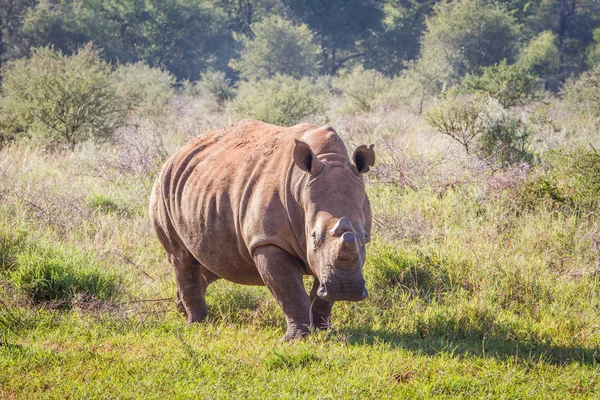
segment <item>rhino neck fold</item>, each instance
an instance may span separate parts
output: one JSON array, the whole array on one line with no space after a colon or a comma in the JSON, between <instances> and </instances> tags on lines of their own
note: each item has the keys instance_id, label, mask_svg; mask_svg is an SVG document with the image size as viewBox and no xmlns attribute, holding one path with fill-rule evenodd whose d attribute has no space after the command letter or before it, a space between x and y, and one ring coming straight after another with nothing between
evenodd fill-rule
<instances>
[{"instance_id":1,"label":"rhino neck fold","mask_svg":"<svg viewBox=\"0 0 600 400\"><path fill-rule=\"evenodd\" d=\"M295 243L290 243L296 252L298 257L302 259L309 273L310 269L307 259L306 235L305 230L305 208L302 202L302 192L307 180L307 174L295 167L293 160L289 165L286 177L286 184L284 189L285 199L285 205L289 220L291 230L295 239Z\"/></svg>"}]
</instances>

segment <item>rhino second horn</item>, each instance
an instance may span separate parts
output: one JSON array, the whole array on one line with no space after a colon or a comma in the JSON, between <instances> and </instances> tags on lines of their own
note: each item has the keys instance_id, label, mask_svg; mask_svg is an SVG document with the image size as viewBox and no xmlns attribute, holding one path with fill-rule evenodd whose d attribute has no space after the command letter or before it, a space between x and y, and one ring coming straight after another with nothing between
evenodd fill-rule
<instances>
[{"instance_id":1,"label":"rhino second horn","mask_svg":"<svg viewBox=\"0 0 600 400\"><path fill-rule=\"evenodd\" d=\"M342 243L341 248L342 252L346 253L347 252L355 252L357 249L356 236L351 232L346 232L342 235L341 240Z\"/></svg>"},{"instance_id":2,"label":"rhino second horn","mask_svg":"<svg viewBox=\"0 0 600 400\"><path fill-rule=\"evenodd\" d=\"M351 221L346 217L341 217L337 222L334 227L329 231L333 235L340 235L341 233L353 231L353 227Z\"/></svg>"}]
</instances>

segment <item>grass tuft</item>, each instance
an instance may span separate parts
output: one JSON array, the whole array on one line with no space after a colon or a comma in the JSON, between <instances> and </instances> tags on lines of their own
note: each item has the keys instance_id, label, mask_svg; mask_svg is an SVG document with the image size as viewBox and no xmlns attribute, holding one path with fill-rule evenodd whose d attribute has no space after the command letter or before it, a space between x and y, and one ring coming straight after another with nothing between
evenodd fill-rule
<instances>
[{"instance_id":1,"label":"grass tuft","mask_svg":"<svg viewBox=\"0 0 600 400\"><path fill-rule=\"evenodd\" d=\"M273 351L273 355L264 359L263 364L269 369L293 369L305 367L317 363L321 360L319 357L307 350L303 350L298 352L286 351Z\"/></svg>"}]
</instances>

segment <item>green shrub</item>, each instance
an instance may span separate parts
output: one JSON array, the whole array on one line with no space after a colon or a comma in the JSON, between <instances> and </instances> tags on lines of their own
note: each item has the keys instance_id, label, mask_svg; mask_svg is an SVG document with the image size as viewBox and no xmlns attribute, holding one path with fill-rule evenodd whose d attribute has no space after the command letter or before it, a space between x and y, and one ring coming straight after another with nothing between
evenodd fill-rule
<instances>
[{"instance_id":1,"label":"green shrub","mask_svg":"<svg viewBox=\"0 0 600 400\"><path fill-rule=\"evenodd\" d=\"M271 79L243 82L239 86L237 95L233 102L233 108L237 118L255 118L272 124L288 126L296 124L309 115L323 114L326 97L319 90L317 85L307 77L299 80L288 76L278 75Z\"/></svg>"},{"instance_id":2,"label":"green shrub","mask_svg":"<svg viewBox=\"0 0 600 400\"><path fill-rule=\"evenodd\" d=\"M539 79L533 75L525 68L518 64L507 65L505 59L501 63L484 68L482 75L469 74L461 81L461 90L468 92L478 91L486 94L498 100L503 107L509 108L516 105L522 105L528 100L538 99L540 96Z\"/></svg>"},{"instance_id":3,"label":"green shrub","mask_svg":"<svg viewBox=\"0 0 600 400\"><path fill-rule=\"evenodd\" d=\"M333 79L332 85L334 89L340 92L345 101L345 111L359 111L368 112L375 108L384 98L386 91L390 89L392 81L381 73L374 70L365 70L361 66L357 66L351 71Z\"/></svg>"},{"instance_id":4,"label":"green shrub","mask_svg":"<svg viewBox=\"0 0 600 400\"><path fill-rule=\"evenodd\" d=\"M485 124L485 130L481 136L477 139L477 150L478 156L501 168L523 162L533 162L533 155L529 149L529 141L531 134L529 127L522 120L499 105L491 102L488 109Z\"/></svg>"},{"instance_id":5,"label":"green shrub","mask_svg":"<svg viewBox=\"0 0 600 400\"><path fill-rule=\"evenodd\" d=\"M214 71L210 70L201 75L201 79L195 84L196 95L213 100L217 105L222 106L226 101L230 100L234 97L235 92L230 79L226 78L225 72L220 71Z\"/></svg>"},{"instance_id":6,"label":"green shrub","mask_svg":"<svg viewBox=\"0 0 600 400\"><path fill-rule=\"evenodd\" d=\"M101 301L108 300L117 294L121 283L120 277L103 269L91 255L71 248L63 247L54 243L44 242L30 238L24 226L12 226L0 225L0 279L5 280L30 299L35 304L50 302L61 308L70 308L77 297L82 296L87 299L93 299Z\"/></svg>"},{"instance_id":7,"label":"green shrub","mask_svg":"<svg viewBox=\"0 0 600 400\"><path fill-rule=\"evenodd\" d=\"M174 93L173 85L175 84L175 79L169 72L156 68L152 68L142 62L120 65L113 74L116 94L127 110L143 116L159 113L164 110Z\"/></svg>"},{"instance_id":8,"label":"green shrub","mask_svg":"<svg viewBox=\"0 0 600 400\"><path fill-rule=\"evenodd\" d=\"M9 227L2 225L0 228L0 274L15 268L17 255L20 253L27 244L26 231L21 228Z\"/></svg>"},{"instance_id":9,"label":"green shrub","mask_svg":"<svg viewBox=\"0 0 600 400\"><path fill-rule=\"evenodd\" d=\"M600 117L600 64L591 70L584 73L577 79L569 79L565 84L562 91L565 102L572 111L581 114L589 114L596 117Z\"/></svg>"},{"instance_id":10,"label":"green shrub","mask_svg":"<svg viewBox=\"0 0 600 400\"><path fill-rule=\"evenodd\" d=\"M558 38L550 31L543 31L531 40L520 52L517 63L522 69L528 72L540 77L554 73L558 67L559 61L559 51L556 43Z\"/></svg>"},{"instance_id":11,"label":"green shrub","mask_svg":"<svg viewBox=\"0 0 600 400\"><path fill-rule=\"evenodd\" d=\"M592 211L596 211L600 205L600 154L593 149L576 149L565 152L552 151L547 153L541 162L544 168L544 174L533 174L528 180L522 190L521 201L526 207L533 208L543 206L562 209L564 211L571 210L579 213Z\"/></svg>"},{"instance_id":12,"label":"green shrub","mask_svg":"<svg viewBox=\"0 0 600 400\"><path fill-rule=\"evenodd\" d=\"M451 91L437 106L432 108L425 113L424 118L429 124L441 133L450 137L464 147L469 154L473 146L473 141L487 129L485 125L490 97L480 93L476 93L468 95L461 95Z\"/></svg>"},{"instance_id":13,"label":"green shrub","mask_svg":"<svg viewBox=\"0 0 600 400\"><path fill-rule=\"evenodd\" d=\"M93 209L107 214L117 214L123 217L129 216L133 213L131 209L128 205L121 202L101 193L96 193L88 196L86 199L87 204Z\"/></svg>"},{"instance_id":14,"label":"green shrub","mask_svg":"<svg viewBox=\"0 0 600 400\"><path fill-rule=\"evenodd\" d=\"M590 47L587 54L587 63L591 66L596 66L600 65L600 28L596 28L593 32L593 36L594 42Z\"/></svg>"},{"instance_id":15,"label":"green shrub","mask_svg":"<svg viewBox=\"0 0 600 400\"><path fill-rule=\"evenodd\" d=\"M232 60L230 64L234 69L240 72L240 76L245 79L257 79L272 78L278 74L293 76L295 78L300 78L308 76L316 76L320 67L319 59L320 49L314 41L312 33L306 25L295 26L289 21L277 16L272 16L252 25L253 37L242 35L239 39L243 47L240 58Z\"/></svg>"},{"instance_id":16,"label":"green shrub","mask_svg":"<svg viewBox=\"0 0 600 400\"><path fill-rule=\"evenodd\" d=\"M465 96L451 90L439 105L427 111L425 117L426 121L441 133L449 136L463 146L468 154L472 154L488 162L491 167L495 168L509 166L523 161L528 162L532 161L533 155L528 151L530 132L526 124L519 118L502 107L498 101L484 94L478 92Z\"/></svg>"},{"instance_id":17,"label":"green shrub","mask_svg":"<svg viewBox=\"0 0 600 400\"><path fill-rule=\"evenodd\" d=\"M119 125L124 114L124 110L110 82L111 74L111 67L100 58L99 52L90 45L86 45L78 50L76 54L67 56L49 47L34 49L31 58L12 61L3 68L3 96L9 100L5 102L4 113L11 113L12 127L26 130L28 135L42 137L53 144L66 144L72 147L77 143L91 138L102 139L110 137Z\"/></svg>"},{"instance_id":18,"label":"green shrub","mask_svg":"<svg viewBox=\"0 0 600 400\"><path fill-rule=\"evenodd\" d=\"M438 298L450 290L452 281L448 267L450 262L434 254L417 253L416 255L405 252L393 246L386 246L371 252L366 269L373 275L369 278L378 290L386 291L396 287L400 287L412 295L429 301Z\"/></svg>"},{"instance_id":19,"label":"green shrub","mask_svg":"<svg viewBox=\"0 0 600 400\"><path fill-rule=\"evenodd\" d=\"M50 302L54 303L61 308L70 308L77 296L91 297L100 301L107 300L116 294L120 281L119 277L100 268L91 257L72 249L50 247L50 245L36 247L24 252L19 253L16 258L15 268L10 273L10 280L21 291L28 295L35 304Z\"/></svg>"}]
</instances>

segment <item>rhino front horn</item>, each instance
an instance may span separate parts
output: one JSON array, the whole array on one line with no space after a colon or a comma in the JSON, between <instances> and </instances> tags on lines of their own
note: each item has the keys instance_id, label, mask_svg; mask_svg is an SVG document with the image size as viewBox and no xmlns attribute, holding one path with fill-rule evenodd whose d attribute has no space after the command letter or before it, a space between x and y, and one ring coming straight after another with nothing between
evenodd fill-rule
<instances>
[{"instance_id":1,"label":"rhino front horn","mask_svg":"<svg viewBox=\"0 0 600 400\"><path fill-rule=\"evenodd\" d=\"M350 221L347 217L341 217L337 222L334 227L330 230L330 234L334 236L340 236L345 233L348 233L353 231L353 227L351 222Z\"/></svg>"}]
</instances>

